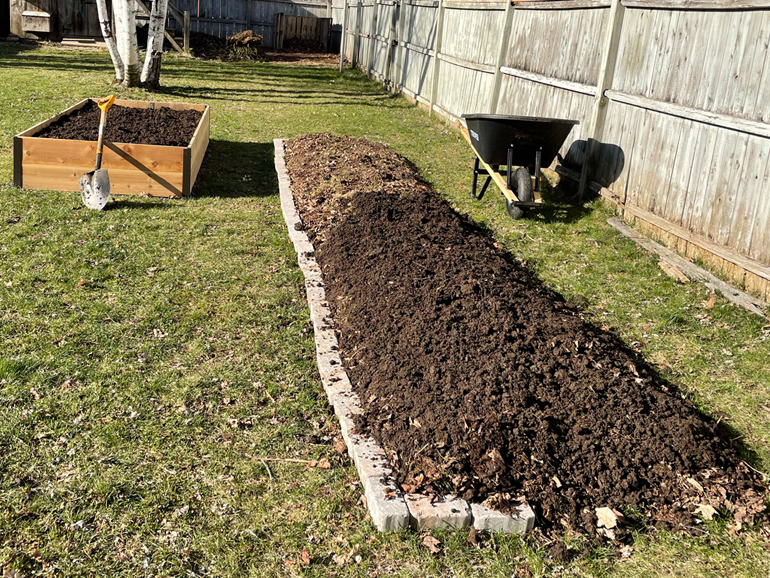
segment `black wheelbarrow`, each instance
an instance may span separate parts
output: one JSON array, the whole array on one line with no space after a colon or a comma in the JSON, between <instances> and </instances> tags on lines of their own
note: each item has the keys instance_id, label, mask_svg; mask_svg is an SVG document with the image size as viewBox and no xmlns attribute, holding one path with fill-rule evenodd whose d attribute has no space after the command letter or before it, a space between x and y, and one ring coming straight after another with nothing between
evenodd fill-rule
<instances>
[{"instance_id":1,"label":"black wheelbarrow","mask_svg":"<svg viewBox=\"0 0 770 578\"><path fill-rule=\"evenodd\" d=\"M540 207L542 203L534 198L531 172L535 178L534 191L539 192L541 166L550 166L574 125L580 124L575 120L484 114L464 114L459 127L476 153L472 191L473 198L481 200L493 179L505 197L508 213L514 219L522 218L527 209ZM477 194L478 175L486 175L486 180ZM500 172L501 165L505 165L505 179Z\"/></svg>"}]
</instances>

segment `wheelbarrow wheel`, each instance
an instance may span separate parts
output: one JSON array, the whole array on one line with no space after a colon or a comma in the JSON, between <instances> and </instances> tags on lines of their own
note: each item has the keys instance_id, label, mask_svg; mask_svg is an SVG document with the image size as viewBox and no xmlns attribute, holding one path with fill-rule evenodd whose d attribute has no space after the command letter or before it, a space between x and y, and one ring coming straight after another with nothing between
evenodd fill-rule
<instances>
[{"instance_id":1,"label":"wheelbarrow wheel","mask_svg":"<svg viewBox=\"0 0 770 578\"><path fill-rule=\"evenodd\" d=\"M532 184L532 180L528 169L524 167L519 167L515 173L515 181L517 185L516 194L520 202L532 202L534 198Z\"/></svg>"},{"instance_id":2,"label":"wheelbarrow wheel","mask_svg":"<svg viewBox=\"0 0 770 578\"><path fill-rule=\"evenodd\" d=\"M524 167L520 167L514 174L516 187L516 195L520 202L532 202L533 198L532 181L528 169ZM514 203L506 199L506 207L510 217L515 220L521 219L526 213L526 209L515 205Z\"/></svg>"}]
</instances>

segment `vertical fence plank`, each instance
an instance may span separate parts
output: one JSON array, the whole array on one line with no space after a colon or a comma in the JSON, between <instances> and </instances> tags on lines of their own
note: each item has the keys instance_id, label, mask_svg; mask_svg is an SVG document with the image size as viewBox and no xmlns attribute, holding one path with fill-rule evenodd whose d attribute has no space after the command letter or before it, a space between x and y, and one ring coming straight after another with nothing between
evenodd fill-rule
<instances>
[{"instance_id":1,"label":"vertical fence plank","mask_svg":"<svg viewBox=\"0 0 770 578\"><path fill-rule=\"evenodd\" d=\"M371 18L369 28L369 39L367 59L366 65L367 69L367 75L370 79L374 70L374 62L376 39L378 8L378 0L371 0L373 1Z\"/></svg>"},{"instance_id":2,"label":"vertical fence plank","mask_svg":"<svg viewBox=\"0 0 770 578\"><path fill-rule=\"evenodd\" d=\"M444 16L445 14L444 0L439 0L439 6L437 14L436 29L436 34L434 44L433 69L432 87L430 95L429 106L429 115L433 115L433 109L437 99L440 70L440 58L443 33Z\"/></svg>"},{"instance_id":3,"label":"vertical fence plank","mask_svg":"<svg viewBox=\"0 0 770 578\"><path fill-rule=\"evenodd\" d=\"M511 0L507 0L505 10L503 31L501 35L498 55L495 68L493 89L491 95L489 108L491 113L495 114L497 111L502 79L501 67L504 67L509 44L513 19L515 11Z\"/></svg>"},{"instance_id":4,"label":"vertical fence plank","mask_svg":"<svg viewBox=\"0 0 770 578\"><path fill-rule=\"evenodd\" d=\"M347 24L348 0L343 0L343 6L342 21L341 30L340 51L339 72L342 73L343 71L343 64L344 60L347 37L347 32L346 28Z\"/></svg>"},{"instance_id":5,"label":"vertical fence plank","mask_svg":"<svg viewBox=\"0 0 770 578\"><path fill-rule=\"evenodd\" d=\"M601 141L604 124L606 118L607 100L604 94L606 89L611 88L617 59L625 9L620 0L612 0L602 61L597 84L597 88L591 115L589 131L587 133L587 146L579 183L578 198L583 198L589 177L594 171L594 166L597 144Z\"/></svg>"}]
</instances>

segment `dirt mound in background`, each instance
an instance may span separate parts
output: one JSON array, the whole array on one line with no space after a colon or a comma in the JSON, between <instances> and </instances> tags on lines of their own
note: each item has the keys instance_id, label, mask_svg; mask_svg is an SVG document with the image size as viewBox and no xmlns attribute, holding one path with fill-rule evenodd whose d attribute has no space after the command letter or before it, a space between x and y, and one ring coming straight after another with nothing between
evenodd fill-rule
<instances>
[{"instance_id":1,"label":"dirt mound in background","mask_svg":"<svg viewBox=\"0 0 770 578\"><path fill-rule=\"evenodd\" d=\"M526 268L518 264L478 227L457 213L421 179L409 162L378 143L344 137L309 135L288 142L286 159L297 204L323 272L345 366L366 412L357 425L388 451L403 489L431 494L451 492L471 500L498 506L523 495L535 509L540 525L597 531L596 508L613 508L644 521L676 528L691 526L694 510L710 506L721 512L733 511L737 523L751 522L764 508L765 484L743 461L725 431L702 414L617 337L587 322ZM601 530L608 536L623 530Z\"/></svg>"},{"instance_id":2,"label":"dirt mound in background","mask_svg":"<svg viewBox=\"0 0 770 578\"><path fill-rule=\"evenodd\" d=\"M263 37L255 33L251 30L246 30L233 35L227 38L227 46L249 46L256 47L262 45Z\"/></svg>"},{"instance_id":3,"label":"dirt mound in background","mask_svg":"<svg viewBox=\"0 0 770 578\"><path fill-rule=\"evenodd\" d=\"M151 109L132 108L114 105L108 111L105 133L105 142L175 146L188 146L203 113L196 110L178 110L162 107ZM84 107L54 122L35 136L45 138L96 141L98 137L98 129L100 121L100 110L94 101L89 101Z\"/></svg>"},{"instance_id":4,"label":"dirt mound in background","mask_svg":"<svg viewBox=\"0 0 770 578\"><path fill-rule=\"evenodd\" d=\"M199 32L191 32L190 45L192 55L198 59L207 60L230 61L261 61L264 57L262 45L262 36L255 34L251 29L225 39Z\"/></svg>"}]
</instances>

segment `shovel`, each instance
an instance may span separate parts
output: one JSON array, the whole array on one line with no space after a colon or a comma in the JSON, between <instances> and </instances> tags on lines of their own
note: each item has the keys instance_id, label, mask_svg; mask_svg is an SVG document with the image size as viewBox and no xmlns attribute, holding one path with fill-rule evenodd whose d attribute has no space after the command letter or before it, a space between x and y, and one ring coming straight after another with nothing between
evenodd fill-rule
<instances>
[{"instance_id":1,"label":"shovel","mask_svg":"<svg viewBox=\"0 0 770 578\"><path fill-rule=\"evenodd\" d=\"M95 170L85 174L79 179L81 197L86 207L96 210L102 210L107 203L110 197L110 183L107 169L101 169L104 133L106 121L107 112L116 99L114 94L97 101L97 104L101 111L100 123L99 128Z\"/></svg>"}]
</instances>

